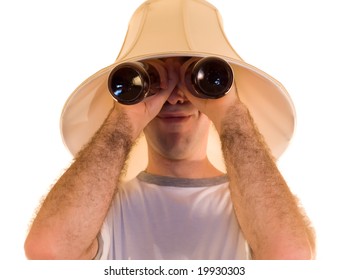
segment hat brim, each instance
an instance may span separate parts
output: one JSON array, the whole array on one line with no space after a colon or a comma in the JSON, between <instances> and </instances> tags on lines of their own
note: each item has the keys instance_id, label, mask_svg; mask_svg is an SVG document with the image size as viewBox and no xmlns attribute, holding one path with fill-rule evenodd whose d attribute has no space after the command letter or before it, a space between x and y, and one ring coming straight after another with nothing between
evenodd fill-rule
<instances>
[{"instance_id":1,"label":"hat brim","mask_svg":"<svg viewBox=\"0 0 349 280\"><path fill-rule=\"evenodd\" d=\"M289 144L295 129L295 110L291 99L282 84L264 72L242 61L220 56L230 64L234 71L234 76L240 99L248 108L257 126L275 158L279 158ZM73 156L86 144L102 124L113 105L114 100L109 93L107 83L110 72L123 61L118 61L97 72L84 81L71 95L66 102L61 115L61 132L63 141ZM125 175L125 179L132 178L145 168L147 161L147 148L145 138L141 137L133 149L129 158L128 165ZM220 141L217 133L212 126L210 133L207 152L210 160L220 170L225 171L224 161L222 155ZM188 56L206 57L213 54L201 53L181 53L157 54L133 58L134 61L161 57Z\"/></svg>"}]
</instances>

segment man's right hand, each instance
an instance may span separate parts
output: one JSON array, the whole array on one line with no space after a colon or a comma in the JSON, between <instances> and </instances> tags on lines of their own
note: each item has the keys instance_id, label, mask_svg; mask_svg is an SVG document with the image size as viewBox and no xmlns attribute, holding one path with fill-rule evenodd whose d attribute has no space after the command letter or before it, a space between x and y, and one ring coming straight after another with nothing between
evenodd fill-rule
<instances>
[{"instance_id":1,"label":"man's right hand","mask_svg":"<svg viewBox=\"0 0 349 280\"><path fill-rule=\"evenodd\" d=\"M132 140L136 140L145 127L160 111L163 105L166 101L174 89L177 85L179 80L178 71L176 71L176 64L173 63L172 59L168 59L164 62L160 60L153 60L149 62L159 71L160 75L160 88L159 92L153 95L146 98L141 102L133 105L125 105L115 102L115 106L109 116L110 117L115 116L116 118L119 114L123 114L129 122L130 127L131 125Z\"/></svg>"}]
</instances>

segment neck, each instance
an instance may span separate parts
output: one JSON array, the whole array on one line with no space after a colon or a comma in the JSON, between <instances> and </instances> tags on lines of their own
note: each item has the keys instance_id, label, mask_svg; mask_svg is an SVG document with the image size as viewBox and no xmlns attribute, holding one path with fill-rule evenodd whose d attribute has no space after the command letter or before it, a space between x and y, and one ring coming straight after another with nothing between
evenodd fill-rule
<instances>
[{"instance_id":1,"label":"neck","mask_svg":"<svg viewBox=\"0 0 349 280\"><path fill-rule=\"evenodd\" d=\"M224 174L220 170L216 169L206 157L202 159L191 160L187 159L178 159L174 160L165 158L159 155L150 154L148 158L148 165L146 169L146 172L157 175L173 177L184 178L207 178L219 176Z\"/></svg>"}]
</instances>

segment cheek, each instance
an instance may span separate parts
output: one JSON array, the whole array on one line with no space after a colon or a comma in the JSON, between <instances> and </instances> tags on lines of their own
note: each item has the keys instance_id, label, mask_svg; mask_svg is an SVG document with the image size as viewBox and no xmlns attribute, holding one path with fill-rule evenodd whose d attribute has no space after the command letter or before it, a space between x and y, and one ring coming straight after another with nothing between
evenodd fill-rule
<instances>
[{"instance_id":1,"label":"cheek","mask_svg":"<svg viewBox=\"0 0 349 280\"><path fill-rule=\"evenodd\" d=\"M198 115L198 119L199 125L206 127L209 127L211 124L211 120L204 114L199 112Z\"/></svg>"},{"instance_id":2,"label":"cheek","mask_svg":"<svg viewBox=\"0 0 349 280\"><path fill-rule=\"evenodd\" d=\"M211 125L211 121L208 119L206 120L201 122L200 126L199 126L198 130L200 130L200 132L196 134L199 134L199 137L201 137L205 139L207 140L205 141L207 141L210 130Z\"/></svg>"},{"instance_id":3,"label":"cheek","mask_svg":"<svg viewBox=\"0 0 349 280\"><path fill-rule=\"evenodd\" d=\"M145 138L147 138L152 135L155 134L158 129L156 129L156 124L155 126L154 121L151 121L144 129L143 131L145 136L147 137Z\"/></svg>"},{"instance_id":4,"label":"cheek","mask_svg":"<svg viewBox=\"0 0 349 280\"><path fill-rule=\"evenodd\" d=\"M143 131L146 139L149 145L154 146L161 145L161 144L166 138L167 132L162 126L156 119L155 119L148 123L148 124L144 129Z\"/></svg>"}]
</instances>

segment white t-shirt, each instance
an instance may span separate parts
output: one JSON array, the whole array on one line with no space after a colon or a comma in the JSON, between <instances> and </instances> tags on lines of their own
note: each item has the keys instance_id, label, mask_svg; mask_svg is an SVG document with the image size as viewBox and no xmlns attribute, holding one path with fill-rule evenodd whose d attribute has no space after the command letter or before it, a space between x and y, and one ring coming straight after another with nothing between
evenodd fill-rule
<instances>
[{"instance_id":1,"label":"white t-shirt","mask_svg":"<svg viewBox=\"0 0 349 280\"><path fill-rule=\"evenodd\" d=\"M229 190L227 176L222 176L205 179L188 179L157 176L142 172L134 179L120 186L101 230L99 238L99 251L96 258L103 259L197 259L249 259L249 252L247 244L242 234L233 209Z\"/></svg>"}]
</instances>

